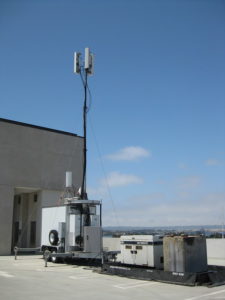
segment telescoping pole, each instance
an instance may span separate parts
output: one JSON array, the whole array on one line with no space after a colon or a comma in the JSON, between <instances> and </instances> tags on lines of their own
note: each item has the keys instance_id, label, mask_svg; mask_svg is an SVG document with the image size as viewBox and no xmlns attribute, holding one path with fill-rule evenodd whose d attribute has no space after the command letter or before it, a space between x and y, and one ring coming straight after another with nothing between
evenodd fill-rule
<instances>
[{"instance_id":1,"label":"telescoping pole","mask_svg":"<svg viewBox=\"0 0 225 300\"><path fill-rule=\"evenodd\" d=\"M86 175L87 157L87 138L86 134L87 122L87 71L86 69L84 70L85 74L84 91L84 97L83 116L83 133L84 137L83 156L83 174L81 192L81 197L82 199L86 199L87 198L86 189Z\"/></svg>"},{"instance_id":2,"label":"telescoping pole","mask_svg":"<svg viewBox=\"0 0 225 300\"><path fill-rule=\"evenodd\" d=\"M77 52L74 53L74 72L77 73L81 75L84 87L84 95L83 116L83 134L84 138L83 151L83 172L81 188L81 193L80 197L84 200L87 199L86 184L86 177L87 155L87 137L86 133L87 115L88 110L87 105L87 99L88 79L88 75L92 75L93 71L94 55L91 53L89 48L85 48L85 58L82 64L81 59L81 53ZM84 74L84 78L83 80L82 73Z\"/></svg>"}]
</instances>

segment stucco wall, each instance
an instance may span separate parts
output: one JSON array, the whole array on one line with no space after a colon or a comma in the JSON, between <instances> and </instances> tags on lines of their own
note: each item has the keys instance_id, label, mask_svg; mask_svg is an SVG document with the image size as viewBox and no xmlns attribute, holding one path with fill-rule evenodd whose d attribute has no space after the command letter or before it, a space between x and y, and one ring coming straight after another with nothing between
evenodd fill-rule
<instances>
[{"instance_id":1,"label":"stucco wall","mask_svg":"<svg viewBox=\"0 0 225 300\"><path fill-rule=\"evenodd\" d=\"M64 185L65 172L71 170L76 177L76 183L79 187L81 183L82 161L82 148L83 138L61 134L57 132L52 132L24 126L3 122L0 121L0 163L1 167L0 176L0 184L5 185L9 185L15 187L34 187L51 190L54 189L58 190L63 189Z\"/></svg>"},{"instance_id":2,"label":"stucco wall","mask_svg":"<svg viewBox=\"0 0 225 300\"><path fill-rule=\"evenodd\" d=\"M11 240L12 228L13 208L13 202L14 190L12 187L0 185L0 237L0 254L8 254L11 249Z\"/></svg>"}]
</instances>

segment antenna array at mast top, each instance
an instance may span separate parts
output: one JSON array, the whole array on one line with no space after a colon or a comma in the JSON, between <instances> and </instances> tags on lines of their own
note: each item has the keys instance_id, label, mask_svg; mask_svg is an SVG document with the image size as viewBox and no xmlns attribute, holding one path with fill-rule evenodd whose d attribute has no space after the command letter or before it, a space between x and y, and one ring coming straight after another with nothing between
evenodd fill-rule
<instances>
[{"instance_id":1,"label":"antenna array at mast top","mask_svg":"<svg viewBox=\"0 0 225 300\"><path fill-rule=\"evenodd\" d=\"M88 75L93 75L94 71L94 57L93 53L91 53L89 48L85 48L85 58L83 63L82 64L81 57L81 53L79 52L75 52L74 55L74 73L78 73L78 75L81 71L81 69L83 66L85 70Z\"/></svg>"}]
</instances>

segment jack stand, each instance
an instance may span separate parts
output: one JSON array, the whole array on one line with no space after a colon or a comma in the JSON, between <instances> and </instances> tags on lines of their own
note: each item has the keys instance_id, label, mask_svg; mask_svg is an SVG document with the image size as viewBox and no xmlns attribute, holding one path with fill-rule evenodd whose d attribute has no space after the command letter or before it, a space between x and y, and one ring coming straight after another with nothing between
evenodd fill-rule
<instances>
[{"instance_id":1,"label":"jack stand","mask_svg":"<svg viewBox=\"0 0 225 300\"><path fill-rule=\"evenodd\" d=\"M47 263L49 259L50 255L50 251L49 250L45 250L44 254L45 266L46 267L47 267Z\"/></svg>"},{"instance_id":2,"label":"jack stand","mask_svg":"<svg viewBox=\"0 0 225 300\"><path fill-rule=\"evenodd\" d=\"M14 249L15 256L15 260L17 260L18 247L15 246Z\"/></svg>"}]
</instances>

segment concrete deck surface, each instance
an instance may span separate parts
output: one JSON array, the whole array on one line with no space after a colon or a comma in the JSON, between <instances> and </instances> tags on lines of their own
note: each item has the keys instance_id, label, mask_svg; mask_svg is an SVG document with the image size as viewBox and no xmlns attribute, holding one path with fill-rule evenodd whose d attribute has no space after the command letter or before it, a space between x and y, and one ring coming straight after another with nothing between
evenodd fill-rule
<instances>
[{"instance_id":1,"label":"concrete deck surface","mask_svg":"<svg viewBox=\"0 0 225 300\"><path fill-rule=\"evenodd\" d=\"M73 265L47 263L49 267L45 268L43 259L39 255L29 256L20 255L16 261L13 256L0 256L0 300L7 300L15 299L20 300L37 300L41 299L56 300L69 299L110 300L140 299L163 300L169 299L172 300L196 300L201 299L208 300L225 299L225 285L213 288L201 287L190 287L161 283L150 281L145 281L114 276L100 274L93 272L93 268Z\"/></svg>"}]
</instances>

